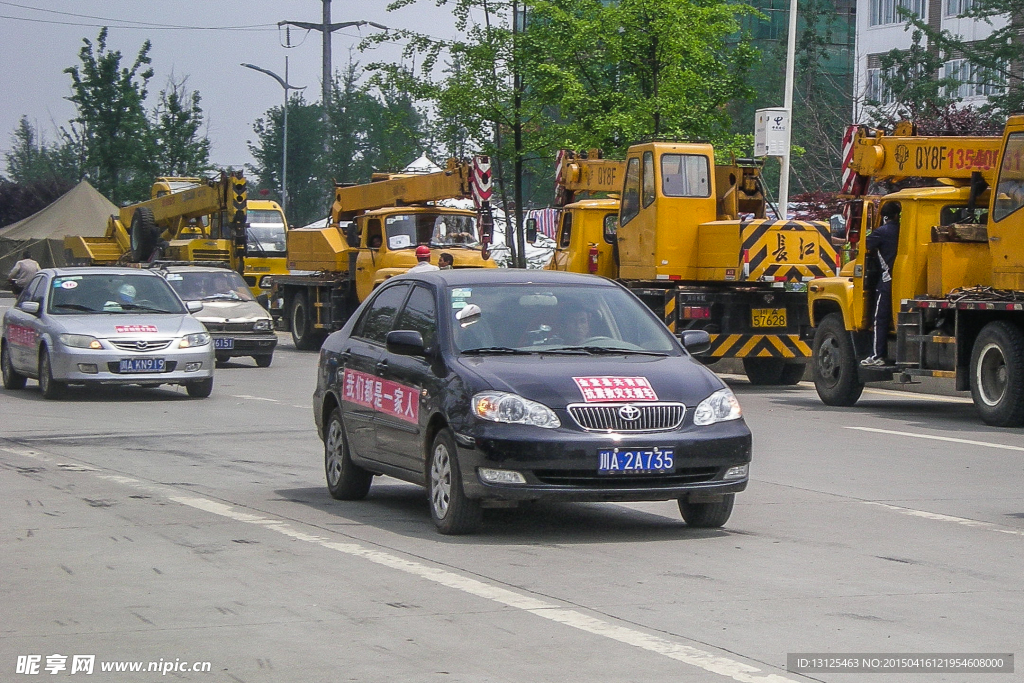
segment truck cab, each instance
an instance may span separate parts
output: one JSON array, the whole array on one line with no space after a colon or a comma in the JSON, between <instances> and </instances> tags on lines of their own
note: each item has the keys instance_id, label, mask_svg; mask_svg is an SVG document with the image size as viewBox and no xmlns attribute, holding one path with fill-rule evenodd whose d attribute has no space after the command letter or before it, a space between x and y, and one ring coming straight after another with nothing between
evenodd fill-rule
<instances>
[{"instance_id":1,"label":"truck cab","mask_svg":"<svg viewBox=\"0 0 1024 683\"><path fill-rule=\"evenodd\" d=\"M608 278L617 278L618 268L615 258L616 235L619 207L619 200L610 198L580 200L567 205L562 210L556 235L556 245L554 253L545 269L595 274Z\"/></svg>"}]
</instances>

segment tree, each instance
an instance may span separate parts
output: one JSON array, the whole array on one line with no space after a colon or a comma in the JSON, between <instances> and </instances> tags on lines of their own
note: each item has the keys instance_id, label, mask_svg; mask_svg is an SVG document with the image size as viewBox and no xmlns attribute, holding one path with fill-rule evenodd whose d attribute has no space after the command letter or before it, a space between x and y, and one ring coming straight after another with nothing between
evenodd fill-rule
<instances>
[{"instance_id":1,"label":"tree","mask_svg":"<svg viewBox=\"0 0 1024 683\"><path fill-rule=\"evenodd\" d=\"M72 77L72 96L68 99L77 106L77 114L71 123L71 134L82 146L85 152L84 169L86 176L99 191L116 203L139 200L147 196L153 179L159 172L155 164L154 143L144 103L147 96L147 85L153 74L149 59L150 41L144 42L131 67L121 67L122 54L118 51L107 51L107 28L102 28L95 46L86 38L79 54L81 64L64 70Z\"/></svg>"},{"instance_id":2,"label":"tree","mask_svg":"<svg viewBox=\"0 0 1024 683\"><path fill-rule=\"evenodd\" d=\"M29 122L27 117L23 116L12 135L12 150L5 155L10 180L18 184L29 185L40 181L47 182L56 182L58 186L70 186L81 180L81 173L77 161L77 154L70 143L46 143Z\"/></svg>"},{"instance_id":3,"label":"tree","mask_svg":"<svg viewBox=\"0 0 1024 683\"><path fill-rule=\"evenodd\" d=\"M200 130L203 125L203 112L199 105L201 98L197 91L188 91L186 87L187 77L176 81L172 76L168 81L167 89L160 92L160 99L153 113L153 137L155 144L155 154L154 164L162 175L185 177L200 175L210 169L209 159L210 141L205 135L200 135Z\"/></svg>"}]
</instances>

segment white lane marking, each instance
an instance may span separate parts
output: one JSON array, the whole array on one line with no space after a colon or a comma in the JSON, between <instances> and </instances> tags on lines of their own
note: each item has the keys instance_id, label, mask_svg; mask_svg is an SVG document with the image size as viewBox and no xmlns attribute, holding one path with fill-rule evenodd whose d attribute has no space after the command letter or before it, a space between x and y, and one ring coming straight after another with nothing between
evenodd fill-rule
<instances>
[{"instance_id":1,"label":"white lane marking","mask_svg":"<svg viewBox=\"0 0 1024 683\"><path fill-rule=\"evenodd\" d=\"M842 428L853 430L925 439L979 446L997 449L1017 451L1024 451L1024 447L981 441L931 435L910 432L853 426L847 426L843 425Z\"/></svg>"},{"instance_id":2,"label":"white lane marking","mask_svg":"<svg viewBox=\"0 0 1024 683\"><path fill-rule=\"evenodd\" d=\"M147 484L129 477L99 474L101 478L163 495L171 501L236 521L259 526L295 539L347 554L457 590L583 631L664 656L743 683L797 683L792 679L776 674L764 674L756 667L657 636L621 626L508 589L363 546L357 543L332 541L328 538L303 532L282 521L237 510L232 506L205 498L185 496L168 487Z\"/></svg>"},{"instance_id":3,"label":"white lane marking","mask_svg":"<svg viewBox=\"0 0 1024 683\"><path fill-rule=\"evenodd\" d=\"M862 501L866 504L878 506L906 515L937 521L950 522L969 527L986 529L992 531L1013 535L1024 536L1024 530L1003 528L993 523L930 512L872 501Z\"/></svg>"},{"instance_id":4,"label":"white lane marking","mask_svg":"<svg viewBox=\"0 0 1024 683\"><path fill-rule=\"evenodd\" d=\"M874 388L865 388L863 393L868 393L894 397L899 398L906 398L940 402L962 404L973 404L973 400L968 398L930 394L901 390ZM747 375L727 373L716 373L720 378L730 380L747 380ZM804 387L813 389L815 385L810 381L799 381L798 385Z\"/></svg>"},{"instance_id":5,"label":"white lane marking","mask_svg":"<svg viewBox=\"0 0 1024 683\"><path fill-rule=\"evenodd\" d=\"M249 395L232 395L232 397L250 400L264 401L269 402L276 403L280 402L276 399L268 398Z\"/></svg>"}]
</instances>

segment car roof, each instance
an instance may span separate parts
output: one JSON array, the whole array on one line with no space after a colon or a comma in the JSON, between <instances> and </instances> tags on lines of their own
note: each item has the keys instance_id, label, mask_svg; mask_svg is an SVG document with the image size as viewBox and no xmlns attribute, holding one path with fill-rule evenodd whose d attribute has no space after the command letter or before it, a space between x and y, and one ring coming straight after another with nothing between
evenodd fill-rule
<instances>
[{"instance_id":1,"label":"car roof","mask_svg":"<svg viewBox=\"0 0 1024 683\"><path fill-rule=\"evenodd\" d=\"M63 267L43 269L41 272L49 273L57 277L87 274L110 275L131 275L158 276L158 274L143 268L104 266L80 266L78 267Z\"/></svg>"},{"instance_id":2,"label":"car roof","mask_svg":"<svg viewBox=\"0 0 1024 683\"><path fill-rule=\"evenodd\" d=\"M615 287L615 283L605 278L599 276L547 270L502 268L458 268L449 270L425 271L404 275L402 279L416 279L451 286L464 286L476 284L560 284Z\"/></svg>"},{"instance_id":3,"label":"car roof","mask_svg":"<svg viewBox=\"0 0 1024 683\"><path fill-rule=\"evenodd\" d=\"M182 265L174 266L156 266L152 269L157 272L161 271L169 273L204 272L215 273L235 272L229 267Z\"/></svg>"}]
</instances>

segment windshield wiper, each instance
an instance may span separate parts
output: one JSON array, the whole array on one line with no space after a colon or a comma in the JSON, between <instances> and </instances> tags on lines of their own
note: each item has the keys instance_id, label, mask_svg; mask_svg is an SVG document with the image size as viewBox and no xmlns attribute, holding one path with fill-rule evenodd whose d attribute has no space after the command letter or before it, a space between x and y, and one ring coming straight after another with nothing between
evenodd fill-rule
<instances>
[{"instance_id":1,"label":"windshield wiper","mask_svg":"<svg viewBox=\"0 0 1024 683\"><path fill-rule=\"evenodd\" d=\"M520 349L498 346L475 348L462 351L462 355L487 355L491 354L530 355L537 352Z\"/></svg>"},{"instance_id":2,"label":"windshield wiper","mask_svg":"<svg viewBox=\"0 0 1024 683\"><path fill-rule=\"evenodd\" d=\"M121 303L120 305L122 309L129 310L140 310L148 312L161 313L172 313L172 311L148 306L130 303Z\"/></svg>"},{"instance_id":3,"label":"windshield wiper","mask_svg":"<svg viewBox=\"0 0 1024 683\"><path fill-rule=\"evenodd\" d=\"M233 293L218 293L209 295L202 298L202 300L228 299L235 300L240 300L241 298L237 294Z\"/></svg>"},{"instance_id":4,"label":"windshield wiper","mask_svg":"<svg viewBox=\"0 0 1024 683\"><path fill-rule=\"evenodd\" d=\"M80 311L87 312L98 312L96 309L79 304L65 303L60 304L55 304L53 308L63 309L67 309Z\"/></svg>"},{"instance_id":5,"label":"windshield wiper","mask_svg":"<svg viewBox=\"0 0 1024 683\"><path fill-rule=\"evenodd\" d=\"M582 352L597 355L641 355L664 356L669 355L664 352L649 351L640 349L629 349L618 347L586 346L563 346L543 351L546 352Z\"/></svg>"}]
</instances>

